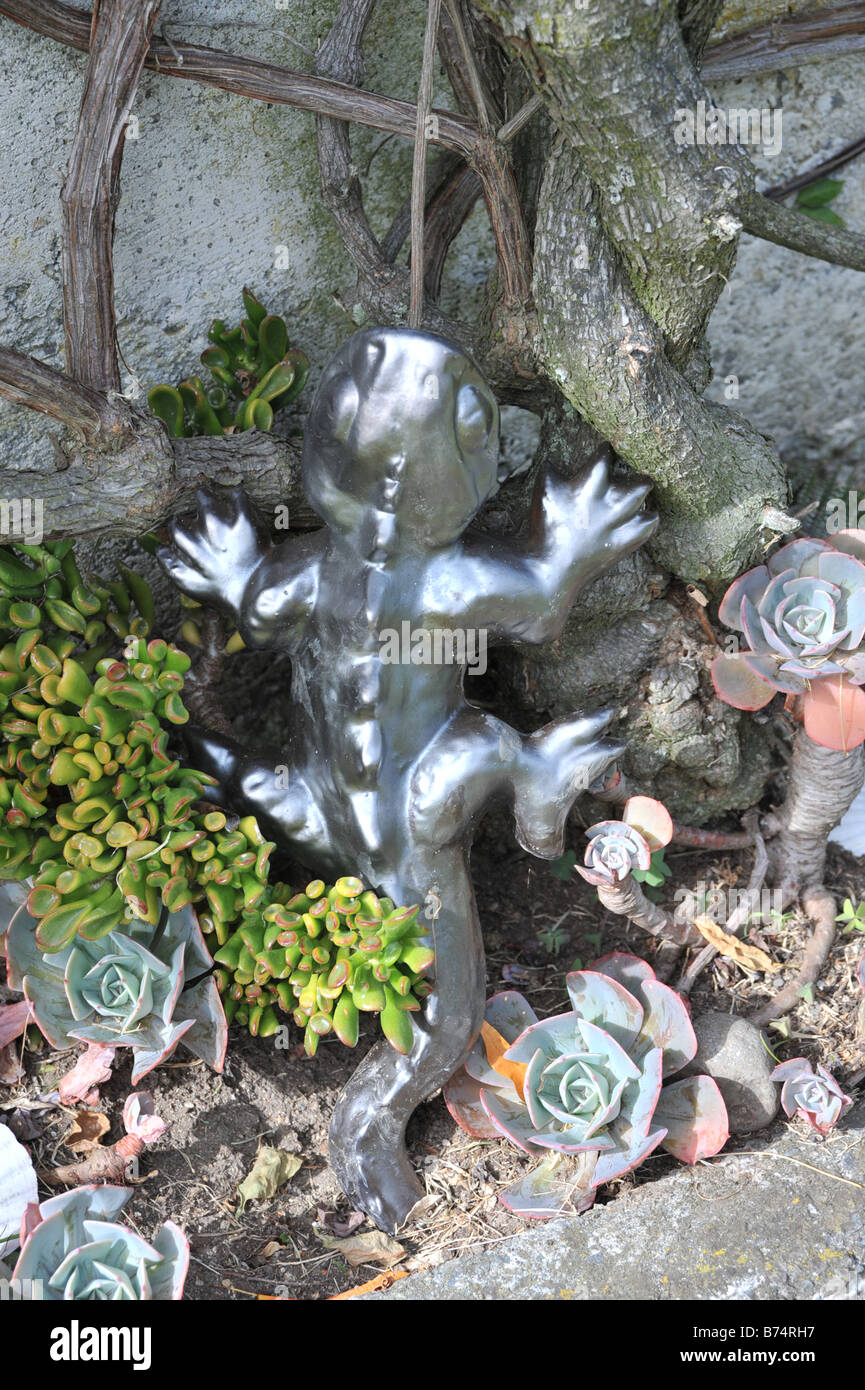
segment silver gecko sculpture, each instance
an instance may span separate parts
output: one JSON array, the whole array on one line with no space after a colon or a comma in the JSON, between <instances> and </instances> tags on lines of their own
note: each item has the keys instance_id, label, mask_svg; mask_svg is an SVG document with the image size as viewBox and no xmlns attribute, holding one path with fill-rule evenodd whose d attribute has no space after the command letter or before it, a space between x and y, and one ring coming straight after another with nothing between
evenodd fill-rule
<instances>
[{"instance_id":1,"label":"silver gecko sculpture","mask_svg":"<svg viewBox=\"0 0 865 1390\"><path fill-rule=\"evenodd\" d=\"M495 398L477 368L458 346L423 331L378 328L358 333L342 346L321 377L309 417L303 449L303 487L325 527L274 546L241 488L200 493L196 520L175 522L159 558L180 590L227 613L250 648L281 647L293 656L292 730L288 746L271 758L250 756L221 735L191 731L193 763L218 777L224 801L256 815L267 834L323 876L356 873L399 904L424 902L432 891L442 904L434 923L435 989L413 1021L414 1044L406 1056L380 1041L357 1069L337 1101L330 1130L329 1161L349 1199L385 1230L397 1230L421 1194L403 1139L410 1114L460 1066L479 1032L485 1005L484 950L468 864L472 831L480 810L495 796L512 799L518 843L537 857L553 858L563 853L565 820L577 795L602 776L625 746L600 737L612 714L560 718L526 736L464 699L464 666L387 663L381 660L382 633L410 620L412 629L484 630L490 642L542 643L559 635L578 590L648 538L658 519L640 510L651 485L624 486L610 481L606 448L573 480L547 472L539 481L527 534L517 542L472 531L468 526L497 485L499 414Z\"/></svg>"}]
</instances>

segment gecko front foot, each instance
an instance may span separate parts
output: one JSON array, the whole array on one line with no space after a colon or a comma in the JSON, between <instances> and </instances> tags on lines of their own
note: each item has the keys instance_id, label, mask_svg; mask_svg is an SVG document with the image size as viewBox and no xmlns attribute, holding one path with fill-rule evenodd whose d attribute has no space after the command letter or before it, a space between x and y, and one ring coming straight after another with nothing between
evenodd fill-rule
<instances>
[{"instance_id":1,"label":"gecko front foot","mask_svg":"<svg viewBox=\"0 0 865 1390\"><path fill-rule=\"evenodd\" d=\"M614 760L623 754L625 743L599 738L614 716L610 710L582 718L566 717L550 723L524 740L518 775L514 778L516 835L520 844L531 853L542 858L555 858L563 853L565 824L567 816L576 797L598 779Z\"/></svg>"},{"instance_id":2,"label":"gecko front foot","mask_svg":"<svg viewBox=\"0 0 865 1390\"><path fill-rule=\"evenodd\" d=\"M271 545L242 488L222 488L197 492L198 513L194 521L169 523L170 544L158 550L158 557L171 578L180 590L196 600L215 604L238 620L246 585Z\"/></svg>"}]
</instances>

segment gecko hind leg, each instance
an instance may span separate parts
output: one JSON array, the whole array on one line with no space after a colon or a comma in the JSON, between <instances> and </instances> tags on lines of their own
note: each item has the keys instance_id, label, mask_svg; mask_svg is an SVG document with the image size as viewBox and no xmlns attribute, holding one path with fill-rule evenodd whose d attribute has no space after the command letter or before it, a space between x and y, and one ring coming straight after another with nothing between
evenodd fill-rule
<instances>
[{"instance_id":1,"label":"gecko hind leg","mask_svg":"<svg viewBox=\"0 0 865 1390\"><path fill-rule=\"evenodd\" d=\"M494 716L468 705L462 707L426 750L415 769L411 782L410 825L417 841L435 847L456 843L466 837L476 816L495 795L512 795L517 839L524 848L541 858L555 858L563 852L566 818L577 796L588 789L624 751L624 743L599 737L614 716L611 710L588 716L565 716L528 735L521 734Z\"/></svg>"},{"instance_id":2,"label":"gecko hind leg","mask_svg":"<svg viewBox=\"0 0 865 1390\"><path fill-rule=\"evenodd\" d=\"M521 755L513 777L516 838L526 851L543 858L556 858L562 854L567 816L577 796L588 789L625 750L625 743L599 737L612 720L614 711L606 710L590 716L561 718L522 739Z\"/></svg>"}]
</instances>

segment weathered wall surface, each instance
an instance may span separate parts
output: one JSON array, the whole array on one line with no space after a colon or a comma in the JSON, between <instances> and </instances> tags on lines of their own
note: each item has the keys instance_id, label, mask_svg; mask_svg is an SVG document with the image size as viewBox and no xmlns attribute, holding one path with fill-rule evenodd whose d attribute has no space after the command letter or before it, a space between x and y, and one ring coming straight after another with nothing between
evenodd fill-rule
<instances>
[{"instance_id":1,"label":"weathered wall surface","mask_svg":"<svg viewBox=\"0 0 865 1390\"><path fill-rule=\"evenodd\" d=\"M127 141L116 242L116 280L120 344L128 368L124 390L146 389L161 379L177 380L194 368L211 318L236 315L241 284L248 283L290 322L292 334L318 367L351 327L353 273L319 198L312 117L147 73L135 107L138 138ZM777 440L794 466L800 458L865 464L863 382L865 343L854 309L862 294L860 276L744 237L734 277L711 323L717 378L710 391L721 399L738 385L736 407ZM0 19L0 143L6 177L0 224L0 336L6 342L62 366L59 269L59 193L76 117L85 58ZM861 134L865 126L864 55L717 86L712 93L719 107L783 108L783 145L775 158L753 149L763 185L783 180ZM300 68L329 28L335 0L287 0L287 9L270 0L166 0L163 10L168 36L253 53ZM411 98L418 70L423 6L391 0L378 15L367 47L368 83L382 91ZM368 170L369 206L382 228L409 190L410 152L405 142L358 130L355 139L358 166ZM477 211L458 242L448 274L447 298L465 314L477 299L491 256L483 215ZM5 466L22 466L51 454L45 420L0 403L0 440ZM845 188L834 205L851 227L865 227L865 158L844 171ZM514 425L507 445L524 451L526 434ZM742 28L741 3L731 6L729 28ZM759 20L780 8L760 2L753 11ZM448 100L441 77L438 100Z\"/></svg>"}]
</instances>

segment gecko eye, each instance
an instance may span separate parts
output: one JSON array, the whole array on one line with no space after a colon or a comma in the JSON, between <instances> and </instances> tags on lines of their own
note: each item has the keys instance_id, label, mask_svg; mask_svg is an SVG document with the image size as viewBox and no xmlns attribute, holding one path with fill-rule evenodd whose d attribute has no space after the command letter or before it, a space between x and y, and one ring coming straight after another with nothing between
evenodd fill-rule
<instances>
[{"instance_id":1,"label":"gecko eye","mask_svg":"<svg viewBox=\"0 0 865 1390\"><path fill-rule=\"evenodd\" d=\"M346 373L333 381L329 386L328 421L332 438L337 442L345 444L359 408L359 394L357 386L350 376Z\"/></svg>"},{"instance_id":2,"label":"gecko eye","mask_svg":"<svg viewBox=\"0 0 865 1390\"><path fill-rule=\"evenodd\" d=\"M455 435L461 451L464 455L472 455L481 451L488 441L494 422L494 413L492 405L488 398L472 385L465 385L458 391L455 413Z\"/></svg>"}]
</instances>

